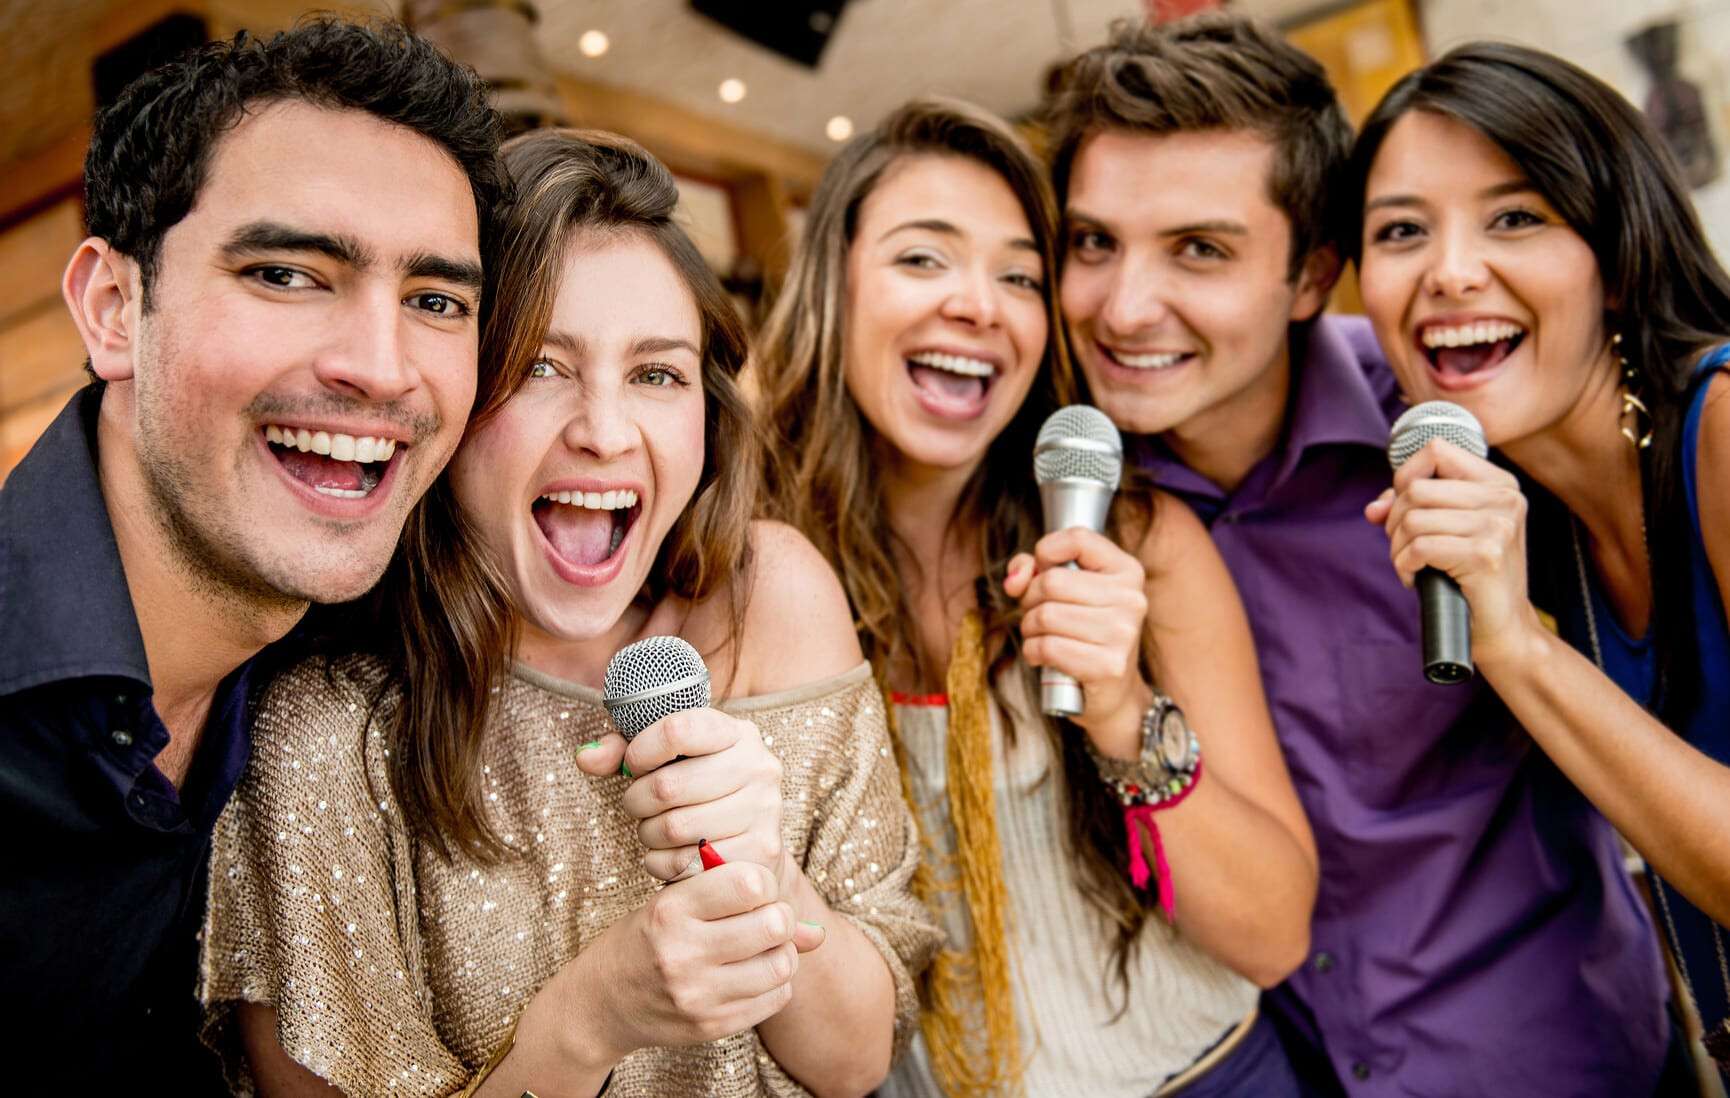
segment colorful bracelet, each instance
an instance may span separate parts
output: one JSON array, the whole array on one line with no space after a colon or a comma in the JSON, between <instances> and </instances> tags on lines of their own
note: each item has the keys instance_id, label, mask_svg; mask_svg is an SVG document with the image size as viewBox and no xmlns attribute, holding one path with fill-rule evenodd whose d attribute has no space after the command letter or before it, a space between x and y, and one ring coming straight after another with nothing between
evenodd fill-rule
<instances>
[{"instance_id":1,"label":"colorful bracelet","mask_svg":"<svg viewBox=\"0 0 1730 1098\"><path fill-rule=\"evenodd\" d=\"M1204 767L1198 758L1194 771L1190 773L1179 791L1158 801L1146 801L1125 805L1124 814L1126 837L1129 854L1129 871L1132 883L1137 889L1146 890L1151 875L1136 826L1137 821L1143 825L1152 839L1156 864L1158 903L1168 923L1175 922L1175 899L1170 870L1154 814L1177 806L1197 787Z\"/></svg>"}]
</instances>

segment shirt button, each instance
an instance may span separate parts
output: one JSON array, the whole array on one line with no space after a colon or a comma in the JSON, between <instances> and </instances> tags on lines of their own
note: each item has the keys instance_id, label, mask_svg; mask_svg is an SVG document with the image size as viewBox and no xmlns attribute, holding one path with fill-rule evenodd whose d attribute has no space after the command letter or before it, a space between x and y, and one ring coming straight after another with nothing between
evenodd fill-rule
<instances>
[{"instance_id":1,"label":"shirt button","mask_svg":"<svg viewBox=\"0 0 1730 1098\"><path fill-rule=\"evenodd\" d=\"M1313 959L1312 965L1316 972L1325 974L1333 970L1335 966L1335 961L1331 954L1325 951L1319 951Z\"/></svg>"},{"instance_id":2,"label":"shirt button","mask_svg":"<svg viewBox=\"0 0 1730 1098\"><path fill-rule=\"evenodd\" d=\"M111 732L111 739L117 745L123 747L131 745L133 741L132 735L129 731L122 729L116 729Z\"/></svg>"},{"instance_id":3,"label":"shirt button","mask_svg":"<svg viewBox=\"0 0 1730 1098\"><path fill-rule=\"evenodd\" d=\"M1370 1068L1364 1061L1356 1061L1351 1066L1351 1071L1354 1078L1360 1081L1368 1080L1370 1074Z\"/></svg>"}]
</instances>

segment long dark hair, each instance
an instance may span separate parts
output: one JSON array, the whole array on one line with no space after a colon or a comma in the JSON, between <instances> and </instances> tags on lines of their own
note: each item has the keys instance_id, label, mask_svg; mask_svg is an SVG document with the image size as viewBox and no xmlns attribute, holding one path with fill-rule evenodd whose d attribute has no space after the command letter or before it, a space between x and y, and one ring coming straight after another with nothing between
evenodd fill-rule
<instances>
[{"instance_id":1,"label":"long dark hair","mask_svg":"<svg viewBox=\"0 0 1730 1098\"><path fill-rule=\"evenodd\" d=\"M1614 89L1566 61L1536 50L1500 43L1471 43L1406 76L1390 90L1368 118L1355 147L1339 213L1340 237L1357 260L1362 248L1362 214L1370 168L1391 127L1409 111L1420 110L1450 117L1473 127L1502 149L1593 251L1605 290L1605 326L1623 337L1622 349L1637 376L1632 387L1651 412L1653 442L1640 452L1643 511L1649 543L1653 592L1652 625L1661 691L1654 708L1673 726L1692 710L1702 685L1692 659L1695 626L1688 582L1692 537L1683 483L1682 425L1697 360L1730 333L1730 279L1712 252L1672 156L1642 116ZM1534 500L1529 539L1535 559L1568 559L1570 526L1564 509ZM1554 609L1569 598L1567 587L1547 592L1535 574L1534 597Z\"/></svg>"},{"instance_id":2,"label":"long dark hair","mask_svg":"<svg viewBox=\"0 0 1730 1098\"><path fill-rule=\"evenodd\" d=\"M911 156L961 157L981 163L1003 179L1020 203L1043 261L1049 340L1038 375L1020 409L992 444L962 494L957 520L978 525L982 535L977 596L994 694L999 675L1020 659L1019 604L1001 591L1007 561L1042 537L1041 509L1030 473L1030 457L1041 423L1055 409L1085 396L1073 370L1057 302L1058 222L1055 200L1044 172L1020 138L1002 121L974 106L954 100L924 99L907 103L871 132L853 139L827 168L814 197L791 271L761 340L759 356L772 439L768 496L778 516L800 529L827 557L847 589L865 653L876 667L910 667L921 683L933 678L915 639L914 613L894 547L870 444L875 434L848 392L843 367L847 261L860 209L892 163ZM1060 764L1058 769L1082 891L1118 933L1113 966L1120 982L1126 980L1128 958L1151 911L1151 899L1131 888L1121 869L1128 855L1121 813L1098 780L1079 733L1041 718ZM1023 469L1025 476L1001 476L1004 469Z\"/></svg>"},{"instance_id":3,"label":"long dark hair","mask_svg":"<svg viewBox=\"0 0 1730 1098\"><path fill-rule=\"evenodd\" d=\"M600 131L538 130L508 141L502 152L515 192L498 214L500 240L488 258L486 296L490 306L481 339L473 432L520 390L547 331L572 235L582 232L640 234L665 253L694 298L702 326L701 374L705 403L705 451L702 471L691 501L665 537L643 595L654 601L671 593L695 602L726 589L732 640L736 643L748 594L748 528L759 492L760 444L738 376L747 356L746 336L732 303L686 233L673 221L679 192L666 168L630 140ZM456 501L448 474L441 475L407 522L401 544L372 600L373 649L388 661L400 700L384 720L393 750L388 776L410 831L449 858L458 851L488 861L507 852L489 826L483 798L481 754L493 687L509 672L519 623L505 581Z\"/></svg>"}]
</instances>

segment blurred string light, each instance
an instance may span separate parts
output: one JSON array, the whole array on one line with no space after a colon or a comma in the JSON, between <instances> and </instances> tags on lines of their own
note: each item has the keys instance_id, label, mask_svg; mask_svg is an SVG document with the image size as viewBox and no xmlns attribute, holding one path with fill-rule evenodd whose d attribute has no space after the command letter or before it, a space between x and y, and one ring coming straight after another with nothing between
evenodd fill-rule
<instances>
[{"instance_id":1,"label":"blurred string light","mask_svg":"<svg viewBox=\"0 0 1730 1098\"><path fill-rule=\"evenodd\" d=\"M598 58L607 52L610 47L610 39L604 32L597 29L591 29L583 33L579 38L578 45L580 52L585 56L591 58Z\"/></svg>"},{"instance_id":2,"label":"blurred string light","mask_svg":"<svg viewBox=\"0 0 1730 1098\"><path fill-rule=\"evenodd\" d=\"M722 101L730 104L740 102L746 95L746 85L742 80L735 78L729 78L722 81L718 89L718 95Z\"/></svg>"},{"instance_id":3,"label":"blurred string light","mask_svg":"<svg viewBox=\"0 0 1730 1098\"><path fill-rule=\"evenodd\" d=\"M838 115L829 119L825 128L825 133L830 140L837 142L843 142L849 139L855 130L853 124L849 117Z\"/></svg>"}]
</instances>

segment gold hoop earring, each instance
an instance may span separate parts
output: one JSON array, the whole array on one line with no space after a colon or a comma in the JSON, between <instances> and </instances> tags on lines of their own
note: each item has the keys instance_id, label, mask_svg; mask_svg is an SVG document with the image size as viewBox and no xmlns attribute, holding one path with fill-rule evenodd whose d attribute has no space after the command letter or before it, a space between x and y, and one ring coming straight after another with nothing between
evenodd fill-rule
<instances>
[{"instance_id":1,"label":"gold hoop earring","mask_svg":"<svg viewBox=\"0 0 1730 1098\"><path fill-rule=\"evenodd\" d=\"M1612 338L1612 348L1616 353L1622 377L1619 387L1621 406L1619 417L1619 431L1637 451L1649 447L1653 437L1651 415L1645 404L1633 391L1633 386L1638 379L1634 370L1620 350L1623 339L1621 333L1613 333Z\"/></svg>"}]
</instances>

